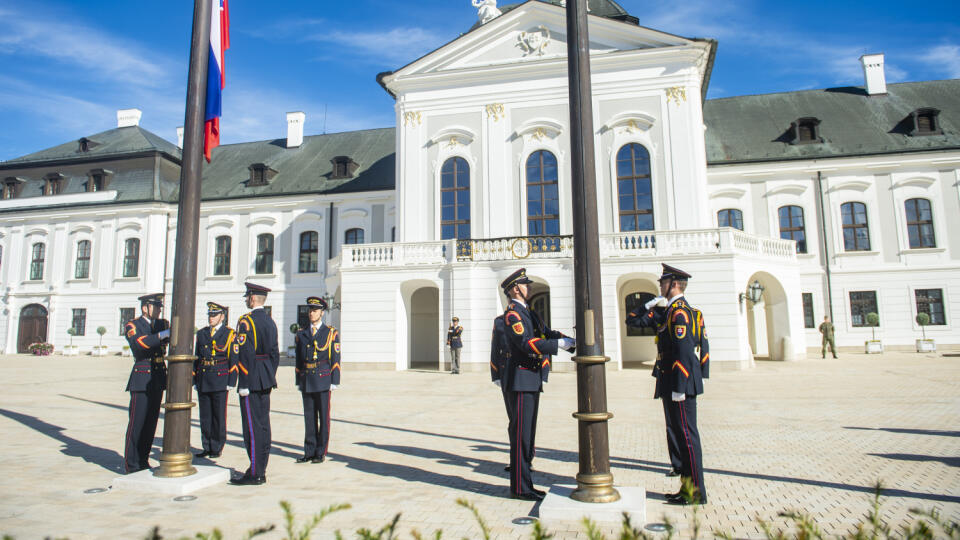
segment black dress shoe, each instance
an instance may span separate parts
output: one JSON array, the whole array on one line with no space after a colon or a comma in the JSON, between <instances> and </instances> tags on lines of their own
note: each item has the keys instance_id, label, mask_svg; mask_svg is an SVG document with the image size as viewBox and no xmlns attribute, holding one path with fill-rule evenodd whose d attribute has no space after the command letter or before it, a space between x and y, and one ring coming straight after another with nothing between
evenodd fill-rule
<instances>
[{"instance_id":1,"label":"black dress shoe","mask_svg":"<svg viewBox=\"0 0 960 540\"><path fill-rule=\"evenodd\" d=\"M707 500L705 498L689 500L685 497L675 497L673 498L667 498L667 504L672 505L682 506L695 505L707 505Z\"/></svg>"},{"instance_id":2,"label":"black dress shoe","mask_svg":"<svg viewBox=\"0 0 960 540\"><path fill-rule=\"evenodd\" d=\"M212 459L221 457L221 453L214 453L210 452L212 453L208 453L206 457Z\"/></svg>"},{"instance_id":3,"label":"black dress shoe","mask_svg":"<svg viewBox=\"0 0 960 540\"><path fill-rule=\"evenodd\" d=\"M311 459L312 463L316 464L324 462L325 458L324 456L316 456Z\"/></svg>"},{"instance_id":4,"label":"black dress shoe","mask_svg":"<svg viewBox=\"0 0 960 540\"><path fill-rule=\"evenodd\" d=\"M672 469L668 472L664 475L668 477L673 477L680 476L681 472L677 469Z\"/></svg>"},{"instance_id":5,"label":"black dress shoe","mask_svg":"<svg viewBox=\"0 0 960 540\"><path fill-rule=\"evenodd\" d=\"M207 451L201 451L203 452L194 453L194 456L198 458L204 458L209 456L211 454Z\"/></svg>"},{"instance_id":6,"label":"black dress shoe","mask_svg":"<svg viewBox=\"0 0 960 540\"><path fill-rule=\"evenodd\" d=\"M295 463L305 463L311 461L313 458L310 456L303 456L301 457L296 459Z\"/></svg>"},{"instance_id":7,"label":"black dress shoe","mask_svg":"<svg viewBox=\"0 0 960 540\"><path fill-rule=\"evenodd\" d=\"M230 483L234 485L263 485L266 481L264 476L251 476L245 475L238 478L234 478L230 480Z\"/></svg>"},{"instance_id":8,"label":"black dress shoe","mask_svg":"<svg viewBox=\"0 0 960 540\"><path fill-rule=\"evenodd\" d=\"M512 470L510 465L506 465L503 470L507 472L510 472Z\"/></svg>"},{"instance_id":9,"label":"black dress shoe","mask_svg":"<svg viewBox=\"0 0 960 540\"><path fill-rule=\"evenodd\" d=\"M513 493L511 495L511 499L516 499L530 501L539 501L543 500L544 496L541 491L538 494L537 490L532 491L534 492L517 494Z\"/></svg>"},{"instance_id":10,"label":"black dress shoe","mask_svg":"<svg viewBox=\"0 0 960 540\"><path fill-rule=\"evenodd\" d=\"M532 492L538 495L542 498L545 497L546 493L546 491L534 488L533 490L532 488Z\"/></svg>"}]
</instances>

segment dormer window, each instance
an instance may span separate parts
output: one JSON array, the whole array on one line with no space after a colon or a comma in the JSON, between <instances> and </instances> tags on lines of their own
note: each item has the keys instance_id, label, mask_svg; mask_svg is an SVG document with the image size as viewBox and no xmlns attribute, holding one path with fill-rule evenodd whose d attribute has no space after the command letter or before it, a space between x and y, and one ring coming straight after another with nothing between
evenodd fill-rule
<instances>
[{"instance_id":1,"label":"dormer window","mask_svg":"<svg viewBox=\"0 0 960 540\"><path fill-rule=\"evenodd\" d=\"M942 130L940 126L938 117L940 110L933 108L921 108L911 113L912 121L912 129L910 133L911 136L935 135L942 134Z\"/></svg>"},{"instance_id":2,"label":"dormer window","mask_svg":"<svg viewBox=\"0 0 960 540\"><path fill-rule=\"evenodd\" d=\"M56 195L61 193L64 187L65 177L59 173L52 173L45 176L44 195Z\"/></svg>"},{"instance_id":3,"label":"dormer window","mask_svg":"<svg viewBox=\"0 0 960 540\"><path fill-rule=\"evenodd\" d=\"M101 169L93 169L88 174L88 179L84 186L84 190L87 192L95 192L102 191L107 188L110 178L112 175L112 171Z\"/></svg>"},{"instance_id":4,"label":"dormer window","mask_svg":"<svg viewBox=\"0 0 960 540\"><path fill-rule=\"evenodd\" d=\"M87 152L100 144L84 137L78 140L79 148L78 146L78 151L82 153Z\"/></svg>"},{"instance_id":5,"label":"dormer window","mask_svg":"<svg viewBox=\"0 0 960 540\"><path fill-rule=\"evenodd\" d=\"M2 187L2 191L0 191L0 198L6 200L16 198L19 194L20 189L23 184L22 180L16 177L8 177L3 180Z\"/></svg>"},{"instance_id":6,"label":"dormer window","mask_svg":"<svg viewBox=\"0 0 960 540\"><path fill-rule=\"evenodd\" d=\"M274 170L262 163L257 163L252 165L248 168L250 172L250 177L248 183L248 187L264 186L268 185L270 180L278 173Z\"/></svg>"},{"instance_id":7,"label":"dormer window","mask_svg":"<svg viewBox=\"0 0 960 540\"><path fill-rule=\"evenodd\" d=\"M330 178L334 179L351 178L359 165L353 161L349 156L337 156L330 161L333 165L333 170Z\"/></svg>"},{"instance_id":8,"label":"dormer window","mask_svg":"<svg viewBox=\"0 0 960 540\"><path fill-rule=\"evenodd\" d=\"M819 132L820 119L812 117L799 118L796 122L791 123L791 131L793 136L790 144L810 144L823 142Z\"/></svg>"}]
</instances>

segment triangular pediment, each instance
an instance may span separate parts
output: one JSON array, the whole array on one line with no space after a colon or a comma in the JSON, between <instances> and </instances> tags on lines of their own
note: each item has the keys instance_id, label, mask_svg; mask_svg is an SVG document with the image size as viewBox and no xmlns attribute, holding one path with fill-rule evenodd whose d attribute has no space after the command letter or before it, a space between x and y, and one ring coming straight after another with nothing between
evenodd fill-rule
<instances>
[{"instance_id":1,"label":"triangular pediment","mask_svg":"<svg viewBox=\"0 0 960 540\"><path fill-rule=\"evenodd\" d=\"M496 66L544 62L566 58L567 48L566 10L559 6L535 0L531 0L516 7L389 75L388 79ZM621 21L590 15L589 22L591 55L596 57L626 51L690 45L692 40Z\"/></svg>"}]
</instances>

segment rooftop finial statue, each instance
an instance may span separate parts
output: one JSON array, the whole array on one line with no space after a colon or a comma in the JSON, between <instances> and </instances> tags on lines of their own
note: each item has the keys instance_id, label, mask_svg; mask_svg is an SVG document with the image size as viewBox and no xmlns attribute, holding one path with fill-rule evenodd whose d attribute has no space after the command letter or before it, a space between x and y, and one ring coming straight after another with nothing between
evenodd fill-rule
<instances>
[{"instance_id":1,"label":"rooftop finial statue","mask_svg":"<svg viewBox=\"0 0 960 540\"><path fill-rule=\"evenodd\" d=\"M501 12L497 7L497 0L472 0L472 5L478 9L478 15L480 23L484 24L502 14Z\"/></svg>"}]
</instances>

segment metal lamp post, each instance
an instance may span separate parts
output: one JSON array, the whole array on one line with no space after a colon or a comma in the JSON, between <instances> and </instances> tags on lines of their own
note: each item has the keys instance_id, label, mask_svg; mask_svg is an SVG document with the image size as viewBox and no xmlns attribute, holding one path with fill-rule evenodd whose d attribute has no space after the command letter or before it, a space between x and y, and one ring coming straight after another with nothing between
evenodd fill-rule
<instances>
[{"instance_id":1,"label":"metal lamp post","mask_svg":"<svg viewBox=\"0 0 960 540\"><path fill-rule=\"evenodd\" d=\"M621 495L613 488L613 477L610 471L607 421L614 415L606 411L605 363L610 359L604 356L602 302L598 233L592 111L592 100L586 6L586 0L568 0L566 4L569 93L569 106L571 125L571 150L574 250L575 303L577 331L577 354L573 359L577 366L578 411L572 415L578 420L579 471L576 476L577 488L570 496L580 502L604 503L618 501Z\"/></svg>"},{"instance_id":2,"label":"metal lamp post","mask_svg":"<svg viewBox=\"0 0 960 540\"><path fill-rule=\"evenodd\" d=\"M188 80L183 153L180 184L171 314L171 330L170 353L167 358L168 368L162 451L159 467L154 470L154 475L167 478L188 476L198 472L191 464L190 439L190 411L193 406L191 376L194 359L194 333L200 204L203 143L204 106L206 91L210 32L211 2L204 0L195 0Z\"/></svg>"}]
</instances>

